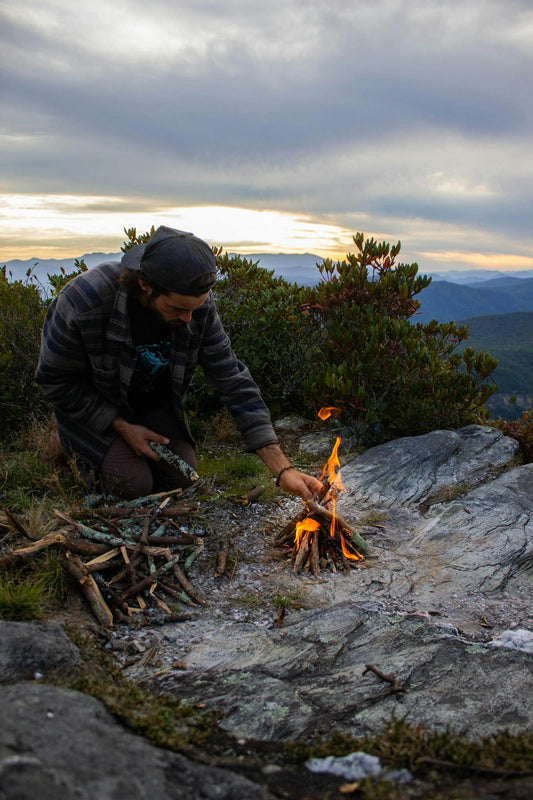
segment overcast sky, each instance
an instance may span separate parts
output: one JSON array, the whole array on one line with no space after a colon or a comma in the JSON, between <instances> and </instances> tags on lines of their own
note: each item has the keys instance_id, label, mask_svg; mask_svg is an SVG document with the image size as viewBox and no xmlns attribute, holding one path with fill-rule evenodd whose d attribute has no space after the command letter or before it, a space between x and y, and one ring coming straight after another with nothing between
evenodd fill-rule
<instances>
[{"instance_id":1,"label":"overcast sky","mask_svg":"<svg viewBox=\"0 0 533 800\"><path fill-rule=\"evenodd\" d=\"M2 0L2 88L0 198L0 259L75 256L94 251L117 252L124 238L123 227L167 224L191 230L214 244L243 252L278 251L341 255L354 247L350 235L360 230L391 242L401 239L403 260L417 260L426 272L455 267L533 268L532 228L533 0L269 0L125 0L78 2L71 0Z\"/></svg>"}]
</instances>

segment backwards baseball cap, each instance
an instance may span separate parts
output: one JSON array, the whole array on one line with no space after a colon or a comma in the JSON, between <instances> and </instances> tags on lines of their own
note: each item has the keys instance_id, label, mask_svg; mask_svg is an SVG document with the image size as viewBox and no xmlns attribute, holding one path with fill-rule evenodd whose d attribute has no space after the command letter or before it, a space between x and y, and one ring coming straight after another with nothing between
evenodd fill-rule
<instances>
[{"instance_id":1,"label":"backwards baseball cap","mask_svg":"<svg viewBox=\"0 0 533 800\"><path fill-rule=\"evenodd\" d=\"M216 264L213 252L207 243L190 233L164 226L160 226L146 243L130 248L124 255L121 262L122 266L130 270L141 272L168 291L191 296L199 296L209 291L216 279Z\"/></svg>"}]
</instances>

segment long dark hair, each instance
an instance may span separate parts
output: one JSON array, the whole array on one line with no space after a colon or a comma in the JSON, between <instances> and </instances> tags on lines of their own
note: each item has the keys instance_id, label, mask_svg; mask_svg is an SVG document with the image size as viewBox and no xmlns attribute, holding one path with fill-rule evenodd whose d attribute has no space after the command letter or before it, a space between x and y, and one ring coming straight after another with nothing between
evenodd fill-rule
<instances>
[{"instance_id":1,"label":"long dark hair","mask_svg":"<svg viewBox=\"0 0 533 800\"><path fill-rule=\"evenodd\" d=\"M130 298L139 298L145 290L142 289L138 281L142 280L151 290L151 296L155 298L160 295L170 294L170 292L145 274L142 270L134 270L122 267L120 278L120 287L126 290Z\"/></svg>"}]
</instances>

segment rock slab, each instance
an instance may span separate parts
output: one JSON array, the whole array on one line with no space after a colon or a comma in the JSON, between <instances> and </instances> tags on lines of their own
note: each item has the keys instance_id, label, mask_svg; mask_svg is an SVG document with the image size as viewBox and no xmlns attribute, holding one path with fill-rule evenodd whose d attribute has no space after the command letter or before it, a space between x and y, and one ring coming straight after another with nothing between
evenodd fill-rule
<instances>
[{"instance_id":1,"label":"rock slab","mask_svg":"<svg viewBox=\"0 0 533 800\"><path fill-rule=\"evenodd\" d=\"M180 755L154 747L143 738L124 729L98 700L74 691L39 684L23 683L0 687L0 707L2 711L2 724L0 728L0 800L124 800L246 800L267 798L261 787L229 771L195 764Z\"/></svg>"},{"instance_id":2,"label":"rock slab","mask_svg":"<svg viewBox=\"0 0 533 800\"><path fill-rule=\"evenodd\" d=\"M236 735L264 739L288 739L336 729L356 735L375 734L394 714L431 729L447 729L474 739L506 728L518 734L533 722L533 662L530 651L533 634L533 464L516 465L517 443L491 427L471 426L458 431L436 431L420 437L406 437L369 450L341 467L345 493L339 498L338 509L368 541L371 556L359 568L345 575L323 572L319 578L293 574L289 566L275 567L263 580L264 591L301 596L305 608L287 614L280 630L249 613L245 619L232 619L219 613L222 590L214 608L169 634L173 640L167 651L184 660L188 669L154 678L152 685L195 701L202 700L223 712L222 726ZM391 694L390 687L365 667L369 664L395 677L404 691ZM268 551L256 560L268 563Z\"/></svg>"}]
</instances>

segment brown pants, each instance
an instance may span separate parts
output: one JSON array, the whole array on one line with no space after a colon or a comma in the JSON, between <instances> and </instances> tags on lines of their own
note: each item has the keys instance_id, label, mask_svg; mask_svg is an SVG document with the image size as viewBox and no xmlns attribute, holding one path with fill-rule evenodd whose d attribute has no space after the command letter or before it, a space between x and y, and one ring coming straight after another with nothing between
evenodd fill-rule
<instances>
[{"instance_id":1,"label":"brown pants","mask_svg":"<svg viewBox=\"0 0 533 800\"><path fill-rule=\"evenodd\" d=\"M136 455L118 435L109 447L100 467L100 480L104 492L128 500L147 495L153 492L165 491L190 485L188 479L175 467L161 460L157 461ZM166 407L153 411L138 414L134 422L148 428L154 432L169 438L168 447L195 469L197 465L194 448L187 435L179 425L170 407Z\"/></svg>"}]
</instances>

